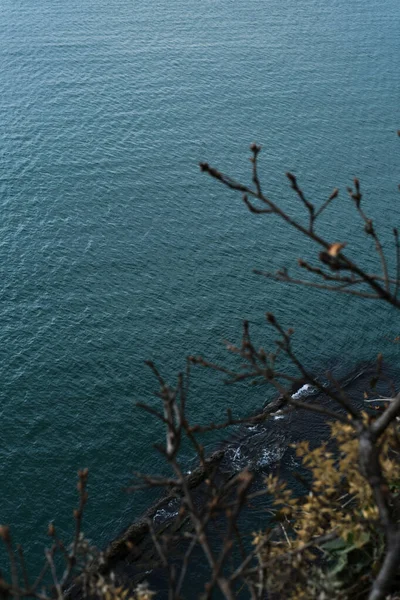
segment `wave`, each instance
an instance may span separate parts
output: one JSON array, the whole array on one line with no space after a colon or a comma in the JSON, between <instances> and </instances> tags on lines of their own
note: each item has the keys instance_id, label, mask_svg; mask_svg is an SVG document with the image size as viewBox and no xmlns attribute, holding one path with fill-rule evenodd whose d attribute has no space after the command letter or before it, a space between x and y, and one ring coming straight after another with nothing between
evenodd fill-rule
<instances>
[{"instance_id":1,"label":"wave","mask_svg":"<svg viewBox=\"0 0 400 600\"><path fill-rule=\"evenodd\" d=\"M292 393L292 398L296 400L299 399L318 393L318 389L308 383L305 384L301 386L299 390L293 394Z\"/></svg>"},{"instance_id":2,"label":"wave","mask_svg":"<svg viewBox=\"0 0 400 600\"><path fill-rule=\"evenodd\" d=\"M153 517L153 522L156 524L160 524L164 523L169 520L177 517L179 512L180 502L178 499L171 499L167 505L161 508L156 511Z\"/></svg>"}]
</instances>

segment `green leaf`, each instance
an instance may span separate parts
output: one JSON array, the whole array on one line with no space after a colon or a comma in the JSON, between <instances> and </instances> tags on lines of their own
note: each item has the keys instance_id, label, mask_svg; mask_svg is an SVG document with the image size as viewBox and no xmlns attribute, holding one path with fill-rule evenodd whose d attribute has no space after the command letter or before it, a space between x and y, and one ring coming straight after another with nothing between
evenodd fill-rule
<instances>
[{"instance_id":1,"label":"green leaf","mask_svg":"<svg viewBox=\"0 0 400 600\"><path fill-rule=\"evenodd\" d=\"M324 543L321 546L322 549L327 551L328 552L337 552L341 551L346 547L347 543L343 539L339 537Z\"/></svg>"}]
</instances>

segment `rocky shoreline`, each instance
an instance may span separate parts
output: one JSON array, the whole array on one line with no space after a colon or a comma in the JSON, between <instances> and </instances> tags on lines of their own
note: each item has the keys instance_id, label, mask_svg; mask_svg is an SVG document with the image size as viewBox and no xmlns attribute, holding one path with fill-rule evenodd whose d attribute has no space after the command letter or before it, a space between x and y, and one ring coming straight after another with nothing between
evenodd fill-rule
<instances>
[{"instance_id":1,"label":"rocky shoreline","mask_svg":"<svg viewBox=\"0 0 400 600\"><path fill-rule=\"evenodd\" d=\"M293 478L293 472L298 465L291 445L302 439L309 439L313 443L318 444L330 434L326 417L305 411L286 410L282 413L283 399L279 397L264 406L258 414L268 417L261 423L243 425L239 427L234 436L226 441L207 458L204 466L199 466L186 475L186 483L192 491L194 502L200 506L206 499L204 480L211 475L222 489L238 472L247 467L256 474L255 485L260 488L266 475L279 465L280 476L289 480ZM158 535L166 534L176 536L184 530L190 532L190 524L187 519L178 518L180 503L179 493L172 492L162 496L159 500L147 509L145 513L112 541L104 552L104 562L101 568L103 574L113 572L119 584L131 587L145 579L156 580L158 590L163 576L159 569L159 562L152 538L150 528ZM362 406L364 402L362 390L366 387L375 371L375 365L361 365L340 379L341 384L354 399L356 405ZM325 394L314 389L303 380L298 380L291 390L292 396L300 398L306 397L308 402L317 401L323 405L332 408L330 399Z\"/></svg>"}]
</instances>

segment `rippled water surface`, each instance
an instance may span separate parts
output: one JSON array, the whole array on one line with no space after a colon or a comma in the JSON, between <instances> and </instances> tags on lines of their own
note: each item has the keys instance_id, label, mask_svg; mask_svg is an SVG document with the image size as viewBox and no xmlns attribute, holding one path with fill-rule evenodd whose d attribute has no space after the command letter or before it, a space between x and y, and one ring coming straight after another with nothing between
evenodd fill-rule
<instances>
[{"instance_id":1,"label":"rippled water surface","mask_svg":"<svg viewBox=\"0 0 400 600\"><path fill-rule=\"evenodd\" d=\"M239 198L199 173L198 162L204 160L249 181L248 144L255 139L265 145L261 161L265 191L297 215L302 208L289 190L283 172L294 171L310 197L322 202L336 185L344 191L322 221L320 229L334 241L347 239L352 253L363 238L344 188L356 174L362 179L367 209L384 231L385 244L390 244L390 228L398 223L398 140L400 87L398 70L400 9L397 0L239 0L199 1L113 0L2 0L0 8L1 93L0 98L0 281L1 427L0 448L1 522L11 523L16 540L24 542L34 565L39 559L46 523L54 515L61 531L70 530L76 469L90 467L90 501L85 531L101 545L143 509L146 496L131 499L123 491L132 470L161 470L151 445L159 439L160 429L133 405L138 400L151 401L156 384L142 361L151 357L169 377L183 366L185 354L198 353L223 361L222 340L239 338L241 318L249 318L260 342L271 344L272 335L264 324L264 310L273 310L286 326L295 325L297 349L317 370L333 363L343 369L382 351L394 361L400 348L388 341L399 333L398 322L387 308L342 297L281 286L252 275L251 268L277 268L313 251L277 220L248 215ZM224 387L218 378L200 372L194 379L190 408L195 421L221 418L226 404L241 415L265 403L265 388ZM364 244L359 252L362 259L369 246Z\"/></svg>"}]
</instances>

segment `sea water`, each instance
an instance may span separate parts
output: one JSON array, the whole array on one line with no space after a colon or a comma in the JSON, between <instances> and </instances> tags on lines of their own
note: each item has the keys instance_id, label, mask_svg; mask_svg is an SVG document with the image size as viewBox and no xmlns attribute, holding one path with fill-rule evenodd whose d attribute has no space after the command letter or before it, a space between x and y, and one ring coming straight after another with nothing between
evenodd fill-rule
<instances>
[{"instance_id":1,"label":"sea water","mask_svg":"<svg viewBox=\"0 0 400 600\"><path fill-rule=\"evenodd\" d=\"M155 0L2 0L0 8L1 93L0 98L0 271L1 434L0 439L1 522L11 525L14 540L24 545L32 571L41 563L47 521L54 519L61 536L73 531L72 510L76 503L75 479L79 467L89 467L89 501L84 523L85 534L101 546L141 512L151 496L125 494L133 470L161 473L165 468L151 444L162 440L161 427L134 405L138 400L158 405L152 394L158 385L143 360L152 358L171 382L189 354L202 354L223 364L227 359L222 340L239 341L242 318L248 319L257 342L271 348L275 336L265 324L265 311L273 311L285 327L295 326L295 348L311 368L322 370L331 363L344 370L382 351L390 362L397 359L399 326L393 311L378 303L281 285L252 274L252 268L271 270L295 264L299 255L315 261L318 252L278 219L249 215L240 198L199 172L198 162L204 160L246 182L250 182L249 143L261 142L260 171L265 192L299 219L305 213L283 173L293 171L310 199L321 204L337 185L342 193L321 219L320 230L331 242L347 241L349 255L363 261L374 246L363 241L362 227L345 189L355 175L361 178L366 212L374 218L393 261L391 228L399 223L398 177L400 80L398 71L400 7L397 0L193 0L162 2ZM195 423L221 419L227 406L241 416L262 406L269 394L267 387L225 386L220 377L200 370L194 373L188 412Z\"/></svg>"}]
</instances>

